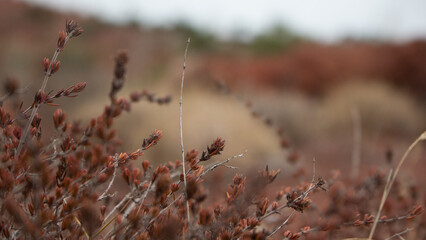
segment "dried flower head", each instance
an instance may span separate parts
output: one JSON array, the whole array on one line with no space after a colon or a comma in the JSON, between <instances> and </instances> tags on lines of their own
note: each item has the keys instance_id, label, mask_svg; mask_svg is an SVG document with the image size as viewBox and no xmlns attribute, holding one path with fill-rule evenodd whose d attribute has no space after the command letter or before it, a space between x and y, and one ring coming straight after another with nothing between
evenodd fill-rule
<instances>
[{"instance_id":1,"label":"dried flower head","mask_svg":"<svg viewBox=\"0 0 426 240\"><path fill-rule=\"evenodd\" d=\"M161 139L162 135L162 131L157 129L148 137L150 138L146 138L143 140L142 147L143 149L147 149L156 144Z\"/></svg>"},{"instance_id":2,"label":"dried flower head","mask_svg":"<svg viewBox=\"0 0 426 240\"><path fill-rule=\"evenodd\" d=\"M71 37L76 37L82 34L83 32L83 30L75 21L71 20L66 20L66 30L67 34Z\"/></svg>"},{"instance_id":3,"label":"dried flower head","mask_svg":"<svg viewBox=\"0 0 426 240\"><path fill-rule=\"evenodd\" d=\"M225 145L225 140L223 140L219 137L209 146L211 147L207 146L207 151L203 151L200 161L205 161L209 160L212 156L217 155L219 155L221 151L223 151Z\"/></svg>"},{"instance_id":4,"label":"dried flower head","mask_svg":"<svg viewBox=\"0 0 426 240\"><path fill-rule=\"evenodd\" d=\"M55 128L58 128L64 123L65 119L65 115L61 109L57 109L55 112L53 117Z\"/></svg>"}]
</instances>

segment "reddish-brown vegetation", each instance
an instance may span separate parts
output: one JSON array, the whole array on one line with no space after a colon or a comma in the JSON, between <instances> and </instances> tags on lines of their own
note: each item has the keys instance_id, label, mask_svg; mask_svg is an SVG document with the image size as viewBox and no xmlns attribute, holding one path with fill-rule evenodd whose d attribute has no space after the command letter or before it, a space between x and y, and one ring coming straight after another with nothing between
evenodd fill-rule
<instances>
[{"instance_id":1,"label":"reddish-brown vegetation","mask_svg":"<svg viewBox=\"0 0 426 240\"><path fill-rule=\"evenodd\" d=\"M155 159L137 162L142 155L163 139L162 131L156 130L141 142L140 148L129 152L120 151L121 142L114 127L114 122L124 111L129 112L134 103L144 99L154 103L165 104L171 101L170 97L159 98L146 91L132 93L127 99L117 96L125 81L129 58L128 51L119 51L114 59L115 65L109 97L110 102L99 116L94 116L86 126L75 122L68 121L65 113L59 109L53 114L54 132L45 139L39 137L46 132L39 127L43 117L38 114L39 108L54 104L57 98L75 96L85 88L86 83L77 83L54 94L44 92L47 82L59 69L59 54L66 49L68 40L81 35L82 29L74 21L67 21L65 30L59 33L56 49L52 59L43 58L41 70L45 73L43 85L35 95L33 103L26 109L22 108L21 100L16 93L17 83L10 78L5 86L6 94L1 98L0 117L1 132L0 139L0 200L1 204L0 233L3 238L12 239L32 238L37 239L264 239L268 238L309 239L339 238L353 236L359 237L368 234L375 219L374 215L383 191L389 181L383 172L375 170L366 178L354 179L340 178L337 173L326 181L316 169L314 160L312 180L303 182L294 187L290 187L282 181L276 186L280 170L271 170L267 167L255 174L244 175L236 174L230 186L209 182L206 175L219 167L233 168L231 159L244 156L241 154L217 163L213 163L219 154L225 150L225 140L218 138L199 155L197 150L187 151L183 164L191 166L183 174L180 161L157 165ZM384 212L378 221L382 226L377 232L376 237L385 237L412 232L416 234L414 238L425 238L425 222L416 218L423 213L422 193L415 184L409 187L397 183L384 204ZM112 194L117 177L124 180L126 188ZM319 190L323 200L316 201L311 195ZM288 148L287 140L281 139L283 148ZM211 200L213 195L219 195L218 200ZM7 106L20 106L16 109ZM186 180L186 186L181 185Z\"/></svg>"},{"instance_id":2,"label":"reddish-brown vegetation","mask_svg":"<svg viewBox=\"0 0 426 240\"><path fill-rule=\"evenodd\" d=\"M402 44L382 44L349 42L336 45L302 44L283 53L272 55L247 57L233 56L211 56L204 58L198 71L199 75L204 77L209 76L215 79L220 79L234 85L247 84L272 88L279 87L283 89L295 89L315 95L322 94L339 83L347 81L360 80L386 81L415 93L424 100L426 88L426 42L421 41Z\"/></svg>"}]
</instances>

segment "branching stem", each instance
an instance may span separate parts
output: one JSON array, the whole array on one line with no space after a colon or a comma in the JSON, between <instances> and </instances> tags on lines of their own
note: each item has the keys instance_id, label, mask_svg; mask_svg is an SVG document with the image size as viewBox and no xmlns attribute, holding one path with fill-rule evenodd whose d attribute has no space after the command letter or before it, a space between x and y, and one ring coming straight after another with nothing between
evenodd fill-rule
<instances>
[{"instance_id":1,"label":"branching stem","mask_svg":"<svg viewBox=\"0 0 426 240\"><path fill-rule=\"evenodd\" d=\"M16 154L18 157L21 152L22 148L25 143L32 122L40 106L40 103L35 102L29 119L25 127L25 129L21 137L17 148ZM52 74L52 68L54 63L55 63L58 56L61 51L62 50L58 47L55 51L50 62L50 64L46 72L45 73L44 79L41 87L39 91L44 92L47 85L47 83L49 79ZM72 35L72 33L68 35L67 35L64 41L64 45L65 45Z\"/></svg>"}]
</instances>

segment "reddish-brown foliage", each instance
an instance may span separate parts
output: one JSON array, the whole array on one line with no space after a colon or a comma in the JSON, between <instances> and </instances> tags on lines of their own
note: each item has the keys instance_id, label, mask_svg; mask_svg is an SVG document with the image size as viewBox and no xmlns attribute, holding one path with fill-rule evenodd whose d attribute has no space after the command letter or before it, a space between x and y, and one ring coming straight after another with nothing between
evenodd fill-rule
<instances>
[{"instance_id":1,"label":"reddish-brown foliage","mask_svg":"<svg viewBox=\"0 0 426 240\"><path fill-rule=\"evenodd\" d=\"M56 59L61 51L65 51L69 39L80 35L83 30L74 21L67 21L64 31L60 32L54 57L50 60L44 57L42 65L46 80L41 89L35 94L34 101L27 109L8 109L0 105L1 134L0 139L0 198L1 204L0 233L3 238L24 239L28 237L36 239L250 239L282 238L293 239L305 238L313 239L328 236L361 235L368 231L375 218L378 200L386 182L385 174L376 170L367 178L350 181L336 177L327 181L314 175L310 183L302 183L292 188L281 182L278 189L268 186L277 182L280 170L265 169L247 176L236 174L230 185L216 186L207 182L205 175L221 166L232 168L228 163L240 154L219 163L212 162L224 150L225 141L219 137L198 156L198 150L193 149L186 153L186 162L191 166L184 175L179 161L157 166L148 160L136 162L143 153L158 144L163 136L161 130L156 130L141 142L141 147L131 152L122 152L119 148L121 143L114 128L114 122L124 111L130 112L132 104L145 98L150 102L161 104L170 103L171 97L157 98L147 91L132 93L129 98L118 98L117 94L125 83L126 65L130 59L127 51L119 51L114 59L115 66L110 94L110 102L99 116L95 117L84 127L67 121L66 114L59 108L53 115L55 131L46 143L39 137L43 132L39 126L42 119L36 111L46 104L52 105L57 98L75 96L85 88L86 83L77 83L52 95L44 92L45 83L59 68L59 63ZM385 207L386 216L380 218L379 223L386 223L387 232L377 233L384 236L401 231L401 222L410 221L424 212L423 206L419 205L418 191L414 188L412 194L398 195L404 188L398 184L387 200ZM321 209L316 206L311 194L320 190L329 191L322 195L327 206ZM122 178L127 186L123 191L112 193L117 176ZM7 84L9 91L4 100L17 101L13 97L16 86L10 79ZM223 197L218 201L210 201L211 194L217 194ZM416 228L424 229L424 222L417 222ZM282 138L281 145L286 148L290 145ZM425 235L424 231L419 231L419 238ZM183 179L187 181L187 187L182 186ZM208 192L213 187L220 192ZM282 137L282 132L278 129L277 134ZM187 210L191 217L188 223ZM290 229L293 225L300 229ZM349 230L356 227L356 232Z\"/></svg>"}]
</instances>

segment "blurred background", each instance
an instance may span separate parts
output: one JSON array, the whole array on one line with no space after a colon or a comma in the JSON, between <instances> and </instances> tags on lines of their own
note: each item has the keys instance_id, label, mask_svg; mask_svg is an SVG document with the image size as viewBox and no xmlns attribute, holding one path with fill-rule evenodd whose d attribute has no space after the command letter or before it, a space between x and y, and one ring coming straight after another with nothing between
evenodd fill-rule
<instances>
[{"instance_id":1,"label":"blurred background","mask_svg":"<svg viewBox=\"0 0 426 240\"><path fill-rule=\"evenodd\" d=\"M58 103L70 119L81 119L83 124L102 113L104 106L110 103L108 96L114 69L113 57L118 49L128 49L131 58L128 66L126 83L119 95L127 98L131 91L147 89L159 96L171 94L174 100L168 105L159 106L145 102L132 105L132 113L122 115L115 123L123 143L121 151L134 151L154 129L162 129L164 135L161 143L145 154L142 158L160 162L175 161L180 157L179 130L179 89L186 38L191 37L184 91L183 129L186 149L196 148L201 151L217 137L225 138L226 144L222 159L247 151L245 159L237 159L232 163L243 170L253 166L281 168L283 177L306 171L305 181L310 179L312 157L317 159L317 174L326 175L333 169L339 169L345 174L351 174L353 161L361 161L360 174L366 174L372 166L378 166L386 171L399 160L405 150L426 128L426 2L421 0L404 1L400 0L314 1L202 1L148 1L126 0L117 1L49 0L16 1L4 0L0 2L0 77L2 81L9 77L16 78L28 94L23 94L24 106L31 105L34 94L40 87L43 77L41 64L43 57L51 57L56 45L58 31L62 30L66 19L76 19L84 29L84 35L69 42L64 52L60 55L61 67L48 84L47 91L55 91L82 81L87 82L87 89L74 99L59 99ZM404 167L407 171L401 175L411 181L425 182L425 149L422 143L412 154ZM48 132L53 126L50 115L57 107L42 106L41 113L44 117L43 129Z\"/></svg>"}]
</instances>

